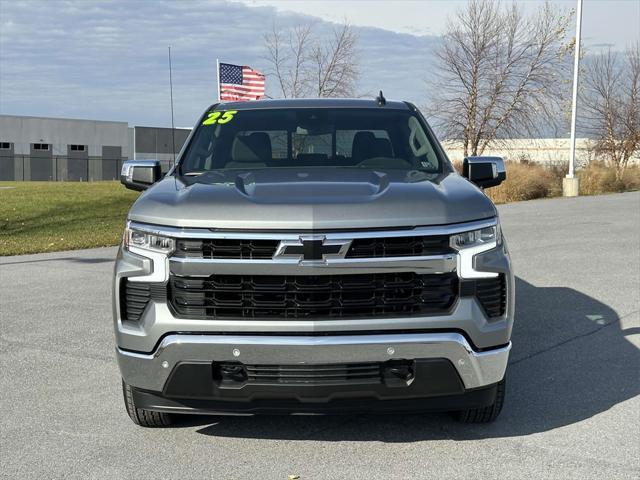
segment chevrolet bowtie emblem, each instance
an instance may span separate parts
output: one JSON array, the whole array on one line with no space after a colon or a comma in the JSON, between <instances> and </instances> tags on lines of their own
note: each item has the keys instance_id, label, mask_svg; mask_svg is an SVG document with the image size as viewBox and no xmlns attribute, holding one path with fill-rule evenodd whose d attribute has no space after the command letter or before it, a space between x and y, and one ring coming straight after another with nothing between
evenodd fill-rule
<instances>
[{"instance_id":1,"label":"chevrolet bowtie emblem","mask_svg":"<svg viewBox=\"0 0 640 480\"><path fill-rule=\"evenodd\" d=\"M321 261L329 259L337 259L344 258L351 243L351 240L336 239L328 240L323 236L301 236L296 240L282 240L274 256L274 260L283 259L293 259L301 261Z\"/></svg>"}]
</instances>

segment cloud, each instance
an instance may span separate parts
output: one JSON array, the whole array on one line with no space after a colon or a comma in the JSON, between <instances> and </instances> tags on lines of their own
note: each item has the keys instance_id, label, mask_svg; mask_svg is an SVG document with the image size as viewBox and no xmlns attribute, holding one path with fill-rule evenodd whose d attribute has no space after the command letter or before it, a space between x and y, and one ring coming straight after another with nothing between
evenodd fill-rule
<instances>
[{"instance_id":1,"label":"cloud","mask_svg":"<svg viewBox=\"0 0 640 480\"><path fill-rule=\"evenodd\" d=\"M0 113L121 120L134 124L170 125L167 45L172 45L174 96L176 125L190 126L207 106L216 99L215 59L251 65L260 70L265 70L263 36L275 22L284 28L299 23L314 21L319 33L329 33L332 23L299 14L277 12L273 7L254 7L218 0L192 0L188 2L138 0L113 0L96 2L74 1L41 1L3 2L0 29ZM355 27L360 37L361 92L377 92L381 87L388 98L406 99L422 104L427 96L423 82L431 69L430 53L439 40L435 37L401 34L374 28Z\"/></svg>"}]
</instances>

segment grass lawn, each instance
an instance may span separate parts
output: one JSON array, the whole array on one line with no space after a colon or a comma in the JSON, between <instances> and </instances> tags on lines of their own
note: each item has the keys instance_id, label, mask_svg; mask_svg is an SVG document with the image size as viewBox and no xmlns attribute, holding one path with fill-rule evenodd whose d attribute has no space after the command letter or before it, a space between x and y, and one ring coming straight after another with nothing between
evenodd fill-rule
<instances>
[{"instance_id":1,"label":"grass lawn","mask_svg":"<svg viewBox=\"0 0 640 480\"><path fill-rule=\"evenodd\" d=\"M115 245L120 242L127 212L139 193L125 189L119 182L0 182L0 256L107 246Z\"/></svg>"}]
</instances>

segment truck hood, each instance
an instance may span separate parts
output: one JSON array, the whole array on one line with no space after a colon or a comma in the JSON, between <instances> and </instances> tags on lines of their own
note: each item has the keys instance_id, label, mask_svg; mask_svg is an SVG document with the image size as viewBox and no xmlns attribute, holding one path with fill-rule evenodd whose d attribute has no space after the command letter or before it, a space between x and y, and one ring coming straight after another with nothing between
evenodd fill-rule
<instances>
[{"instance_id":1,"label":"truck hood","mask_svg":"<svg viewBox=\"0 0 640 480\"><path fill-rule=\"evenodd\" d=\"M130 210L129 220L166 226L246 230L266 229L313 230L379 228L441 225L478 220L495 216L497 211L491 201L475 186L455 173L432 175L416 171L377 171L357 169L284 168L209 172L195 177L168 176L141 195Z\"/></svg>"}]
</instances>

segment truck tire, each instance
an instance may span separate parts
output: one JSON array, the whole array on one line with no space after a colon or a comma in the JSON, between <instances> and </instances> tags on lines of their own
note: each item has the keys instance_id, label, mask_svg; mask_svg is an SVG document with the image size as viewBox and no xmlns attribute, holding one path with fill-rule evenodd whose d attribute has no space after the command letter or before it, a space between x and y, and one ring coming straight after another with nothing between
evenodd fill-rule
<instances>
[{"instance_id":1,"label":"truck tire","mask_svg":"<svg viewBox=\"0 0 640 480\"><path fill-rule=\"evenodd\" d=\"M479 423L488 423L492 422L497 418L501 411L504 403L506 388L506 378L505 378L497 384L496 397L494 403L485 407L463 410L455 412L454 415L459 422L468 424Z\"/></svg>"},{"instance_id":2,"label":"truck tire","mask_svg":"<svg viewBox=\"0 0 640 480\"><path fill-rule=\"evenodd\" d=\"M123 379L122 384L124 401L127 412L132 421L137 425L151 428L166 427L171 424L171 416L166 413L152 411L139 408L136 407L133 396L131 385L126 384Z\"/></svg>"}]
</instances>

